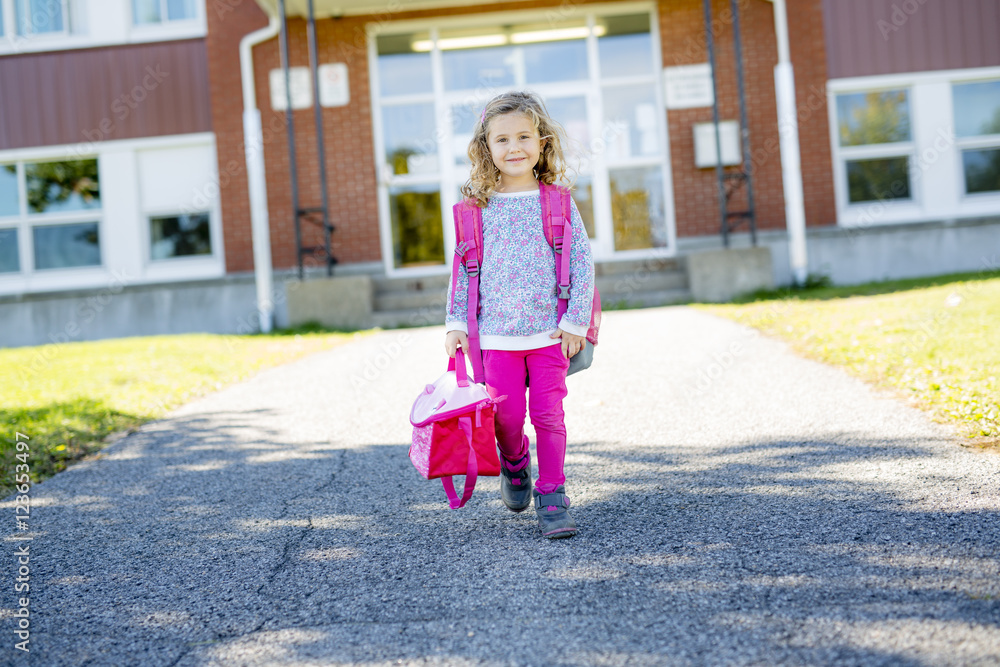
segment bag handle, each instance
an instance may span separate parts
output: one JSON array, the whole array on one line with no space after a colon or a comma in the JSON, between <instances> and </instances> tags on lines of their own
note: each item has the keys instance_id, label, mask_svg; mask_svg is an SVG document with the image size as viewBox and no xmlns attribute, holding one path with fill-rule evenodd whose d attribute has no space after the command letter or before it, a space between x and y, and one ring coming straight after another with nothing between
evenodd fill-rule
<instances>
[{"instance_id":1,"label":"bag handle","mask_svg":"<svg viewBox=\"0 0 1000 667\"><path fill-rule=\"evenodd\" d=\"M478 467L477 456L473 446L473 433L471 417L460 417L459 422L460 429L465 432L469 446L469 453L463 494L460 500L454 487L453 476L441 477L442 484L449 501L449 508L454 509L461 508L466 504L473 494L478 475Z\"/></svg>"},{"instance_id":2,"label":"bag handle","mask_svg":"<svg viewBox=\"0 0 1000 667\"><path fill-rule=\"evenodd\" d=\"M457 346L455 357L449 358L448 371L455 371L458 387L469 387L468 374L465 359L461 346Z\"/></svg>"}]
</instances>

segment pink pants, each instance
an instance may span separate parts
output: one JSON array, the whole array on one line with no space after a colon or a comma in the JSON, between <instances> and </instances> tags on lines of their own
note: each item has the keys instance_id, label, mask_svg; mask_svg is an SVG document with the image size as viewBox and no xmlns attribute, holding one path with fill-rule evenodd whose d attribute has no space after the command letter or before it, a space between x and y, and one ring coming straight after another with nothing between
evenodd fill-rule
<instances>
[{"instance_id":1,"label":"pink pants","mask_svg":"<svg viewBox=\"0 0 1000 667\"><path fill-rule=\"evenodd\" d=\"M540 493L550 493L565 482L564 465L567 441L562 400L567 395L566 378L569 362L562 354L559 342L553 345L535 350L515 351L485 350L483 354L487 389L491 397L508 396L497 407L495 419L496 433L501 455L508 461L516 462L528 453L528 442L524 435L526 408L530 411L531 422L536 430L538 478L534 487ZM530 381L530 393L526 388Z\"/></svg>"}]
</instances>

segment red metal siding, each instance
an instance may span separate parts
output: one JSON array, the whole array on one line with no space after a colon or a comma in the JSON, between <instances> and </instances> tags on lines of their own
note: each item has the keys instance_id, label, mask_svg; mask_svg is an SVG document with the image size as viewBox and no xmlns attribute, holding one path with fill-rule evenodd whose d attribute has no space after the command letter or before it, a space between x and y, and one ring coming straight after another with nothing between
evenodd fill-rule
<instances>
[{"instance_id":1,"label":"red metal siding","mask_svg":"<svg viewBox=\"0 0 1000 667\"><path fill-rule=\"evenodd\" d=\"M7 56L0 58L0 150L64 144L85 145L100 141L212 131L205 39L190 40Z\"/></svg>"},{"instance_id":2,"label":"red metal siding","mask_svg":"<svg viewBox=\"0 0 1000 667\"><path fill-rule=\"evenodd\" d=\"M830 78L839 78L897 73L1000 66L1000 0L824 0L828 69Z\"/></svg>"}]
</instances>

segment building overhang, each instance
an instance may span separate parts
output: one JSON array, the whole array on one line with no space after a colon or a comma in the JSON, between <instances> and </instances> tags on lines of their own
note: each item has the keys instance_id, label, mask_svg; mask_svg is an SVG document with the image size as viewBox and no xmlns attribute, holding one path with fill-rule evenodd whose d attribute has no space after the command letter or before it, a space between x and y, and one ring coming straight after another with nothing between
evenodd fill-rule
<instances>
[{"instance_id":1,"label":"building overhang","mask_svg":"<svg viewBox=\"0 0 1000 667\"><path fill-rule=\"evenodd\" d=\"M472 5L469 0L392 0L388 3L384 0L313 0L315 18L319 19L344 16L375 15L390 13L394 14L407 11L464 6ZM285 13L287 17L308 18L308 0L285 0ZM269 16L279 16L279 0L256 0L259 7Z\"/></svg>"}]
</instances>

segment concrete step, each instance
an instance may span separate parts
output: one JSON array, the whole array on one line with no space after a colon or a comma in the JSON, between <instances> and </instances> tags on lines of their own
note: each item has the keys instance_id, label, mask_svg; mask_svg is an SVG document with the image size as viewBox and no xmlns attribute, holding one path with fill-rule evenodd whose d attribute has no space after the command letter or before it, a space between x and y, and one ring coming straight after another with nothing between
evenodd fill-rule
<instances>
[{"instance_id":1,"label":"concrete step","mask_svg":"<svg viewBox=\"0 0 1000 667\"><path fill-rule=\"evenodd\" d=\"M602 295L602 309L613 310L663 306L691 302L692 296L688 289L666 289L651 291L637 291L626 296L612 294ZM372 313L372 326L388 329L443 325L445 315L443 306L428 306L421 308L405 308L379 311Z\"/></svg>"},{"instance_id":2,"label":"concrete step","mask_svg":"<svg viewBox=\"0 0 1000 667\"><path fill-rule=\"evenodd\" d=\"M452 277L448 274L422 277L418 278L389 278L381 276L373 277L372 282L376 294L383 292L398 292L446 290Z\"/></svg>"},{"instance_id":3,"label":"concrete step","mask_svg":"<svg viewBox=\"0 0 1000 667\"><path fill-rule=\"evenodd\" d=\"M688 278L686 272L676 271L648 272L639 271L638 272L597 276L596 281L597 287L602 295L617 295L622 296L641 291L647 292L676 289L688 289Z\"/></svg>"},{"instance_id":4,"label":"concrete step","mask_svg":"<svg viewBox=\"0 0 1000 667\"><path fill-rule=\"evenodd\" d=\"M443 311L447 296L447 288L431 290L376 292L375 297L374 309L376 312L413 309L419 309L438 306Z\"/></svg>"},{"instance_id":5,"label":"concrete step","mask_svg":"<svg viewBox=\"0 0 1000 667\"><path fill-rule=\"evenodd\" d=\"M432 307L391 310L374 312L372 316L372 326L387 329L442 325L444 324L445 312L443 306L439 308Z\"/></svg>"},{"instance_id":6,"label":"concrete step","mask_svg":"<svg viewBox=\"0 0 1000 667\"><path fill-rule=\"evenodd\" d=\"M634 277L610 276L599 277L596 282L603 301L608 303L631 302L643 303L650 301L655 302L665 295L682 295L681 300L690 300L686 276L672 272L667 273L640 275ZM437 291L385 292L375 296L375 313L387 313L395 311L430 311L443 313L447 297L445 290Z\"/></svg>"},{"instance_id":7,"label":"concrete step","mask_svg":"<svg viewBox=\"0 0 1000 667\"><path fill-rule=\"evenodd\" d=\"M683 260L672 258L651 260L633 260L598 264L595 268L597 286L601 293L603 303L609 309L659 306L687 302L692 299ZM373 326L385 328L394 328L443 324L447 291L450 281L450 275L417 278L374 278L374 301Z\"/></svg>"},{"instance_id":8,"label":"concrete step","mask_svg":"<svg viewBox=\"0 0 1000 667\"><path fill-rule=\"evenodd\" d=\"M633 260L596 263L595 273L598 277L611 276L634 276L641 280L646 274L672 272L687 273L683 258L664 258L660 259ZM428 276L417 278L401 278L373 277L373 285L376 293L387 292L432 291L436 289L446 290L451 280L450 274Z\"/></svg>"},{"instance_id":9,"label":"concrete step","mask_svg":"<svg viewBox=\"0 0 1000 667\"><path fill-rule=\"evenodd\" d=\"M640 274L673 271L686 272L686 266L682 258L659 258L655 259L616 261L599 263L595 265L595 273L599 276L605 276L625 274Z\"/></svg>"},{"instance_id":10,"label":"concrete step","mask_svg":"<svg viewBox=\"0 0 1000 667\"><path fill-rule=\"evenodd\" d=\"M689 289L668 289L667 290L645 291L637 292L627 295L602 294L602 310L613 310L654 307L687 303L694 300Z\"/></svg>"}]
</instances>

